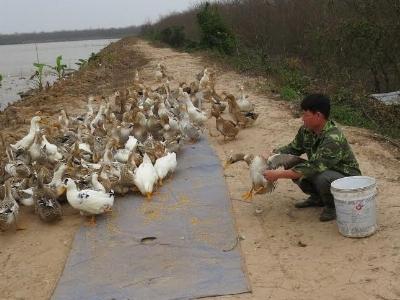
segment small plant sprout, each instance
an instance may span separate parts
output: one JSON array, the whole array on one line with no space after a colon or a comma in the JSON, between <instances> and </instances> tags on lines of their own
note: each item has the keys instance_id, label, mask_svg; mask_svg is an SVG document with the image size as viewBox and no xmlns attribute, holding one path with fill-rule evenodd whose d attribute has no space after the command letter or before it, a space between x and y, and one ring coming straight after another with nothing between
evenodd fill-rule
<instances>
[{"instance_id":1,"label":"small plant sprout","mask_svg":"<svg viewBox=\"0 0 400 300\"><path fill-rule=\"evenodd\" d=\"M65 75L65 71L67 70L67 65L62 63L62 55L59 55L56 59L56 65L54 66L49 66L53 71L57 75L58 79L62 79Z\"/></svg>"},{"instance_id":2,"label":"small plant sprout","mask_svg":"<svg viewBox=\"0 0 400 300\"><path fill-rule=\"evenodd\" d=\"M33 66L36 67L36 71L35 72L30 78L30 80L34 80L35 83L38 89L41 90L43 89L43 70L46 65L47 64L39 63L33 63Z\"/></svg>"}]
</instances>

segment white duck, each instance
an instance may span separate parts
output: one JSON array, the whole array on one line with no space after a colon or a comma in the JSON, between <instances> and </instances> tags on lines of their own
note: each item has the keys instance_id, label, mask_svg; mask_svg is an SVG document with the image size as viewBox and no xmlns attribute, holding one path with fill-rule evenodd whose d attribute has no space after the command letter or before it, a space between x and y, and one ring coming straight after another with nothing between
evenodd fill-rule
<instances>
[{"instance_id":1,"label":"white duck","mask_svg":"<svg viewBox=\"0 0 400 300\"><path fill-rule=\"evenodd\" d=\"M200 126L203 126L205 122L206 122L208 118L205 112L200 109L195 107L191 101L188 101L186 104L187 110L191 120L192 120L192 122Z\"/></svg>"},{"instance_id":2,"label":"white duck","mask_svg":"<svg viewBox=\"0 0 400 300\"><path fill-rule=\"evenodd\" d=\"M129 136L128 140L125 144L125 149L130 150L132 152L136 151L137 146L138 142L138 140L133 136Z\"/></svg>"},{"instance_id":3,"label":"white duck","mask_svg":"<svg viewBox=\"0 0 400 300\"><path fill-rule=\"evenodd\" d=\"M200 79L199 88L203 90L207 88L209 84L210 81L209 72L207 68L205 68L204 71L202 78Z\"/></svg>"},{"instance_id":4,"label":"white duck","mask_svg":"<svg viewBox=\"0 0 400 300\"><path fill-rule=\"evenodd\" d=\"M226 165L232 164L239 161L244 161L248 164L250 171L250 177L252 184L251 190L244 195L243 196L245 200L251 200L254 194L261 194L270 193L274 190L276 186L276 182L271 182L266 180L263 174L267 170L276 169L283 166L287 169L305 160L300 157L288 154L276 154L272 156L267 159L261 155L246 154L242 153L238 153L230 156L226 162Z\"/></svg>"},{"instance_id":5,"label":"white duck","mask_svg":"<svg viewBox=\"0 0 400 300\"><path fill-rule=\"evenodd\" d=\"M177 166L176 153L172 152L173 153L169 153L165 156L158 158L155 163L154 167L156 170L159 180L159 184L162 185L162 180L169 174L173 173L175 170Z\"/></svg>"},{"instance_id":6,"label":"white duck","mask_svg":"<svg viewBox=\"0 0 400 300\"><path fill-rule=\"evenodd\" d=\"M240 96L238 97L236 101L240 109L240 111L245 112L253 112L254 110L254 104L251 103L245 95L244 93L244 89L243 85L240 85L239 88L240 92Z\"/></svg>"},{"instance_id":7,"label":"white duck","mask_svg":"<svg viewBox=\"0 0 400 300\"><path fill-rule=\"evenodd\" d=\"M154 186L158 180L158 176L156 170L147 154L145 152L143 159L143 161L135 171L134 174L134 180L135 184L138 188L142 195L146 195L149 200L152 195Z\"/></svg>"},{"instance_id":8,"label":"white duck","mask_svg":"<svg viewBox=\"0 0 400 300\"><path fill-rule=\"evenodd\" d=\"M29 133L20 140L15 143L10 145L13 150L17 150L21 149L26 150L31 146L34 140L36 130L39 129L39 124L41 121L41 117L39 116L35 116L31 118Z\"/></svg>"},{"instance_id":9,"label":"white duck","mask_svg":"<svg viewBox=\"0 0 400 300\"><path fill-rule=\"evenodd\" d=\"M54 144L49 143L45 135L42 136L41 148L44 149L45 153L46 153L49 160L52 161L58 161L62 159L63 158L62 154L58 151L58 147Z\"/></svg>"},{"instance_id":10,"label":"white duck","mask_svg":"<svg viewBox=\"0 0 400 300\"><path fill-rule=\"evenodd\" d=\"M39 128L37 128L34 135L34 139L28 150L30 157L31 157L31 161L36 161L40 159L42 154L41 142L42 136L42 135Z\"/></svg>"},{"instance_id":11,"label":"white duck","mask_svg":"<svg viewBox=\"0 0 400 300\"><path fill-rule=\"evenodd\" d=\"M123 164L127 162L132 151L128 149L124 148L122 149L118 149L114 155L114 159L118 162L123 163Z\"/></svg>"},{"instance_id":12,"label":"white duck","mask_svg":"<svg viewBox=\"0 0 400 300\"><path fill-rule=\"evenodd\" d=\"M89 189L86 189L79 191L74 181L70 178L66 178L64 181L67 191L67 199L71 206L76 209L80 211L82 215L88 215L92 216L91 222L94 226L95 222L95 215L101 214L106 212L111 211L114 203L114 192L106 193L102 191L97 191Z\"/></svg>"},{"instance_id":13,"label":"white duck","mask_svg":"<svg viewBox=\"0 0 400 300\"><path fill-rule=\"evenodd\" d=\"M205 112L202 111L194 106L188 94L189 93L183 92L183 97L181 98L183 102L184 102L186 106L187 112L191 121L195 124L201 126L206 122L208 118Z\"/></svg>"},{"instance_id":14,"label":"white duck","mask_svg":"<svg viewBox=\"0 0 400 300\"><path fill-rule=\"evenodd\" d=\"M47 185L51 188L56 191L57 197L60 197L65 191L65 187L62 181L62 177L64 176L66 169L67 171L67 166L65 163L61 163L58 167L54 172L51 182Z\"/></svg>"},{"instance_id":15,"label":"white duck","mask_svg":"<svg viewBox=\"0 0 400 300\"><path fill-rule=\"evenodd\" d=\"M271 192L274 188L274 183L269 182L264 178L263 174L266 169L267 171L267 160L261 155L257 155L255 156L252 154L236 153L238 154L232 154L226 161L224 167L230 164L235 163L239 161L244 161L248 164L250 171L250 177L252 184L250 191L243 195L243 199L250 201L252 200L254 194L263 194L267 192Z\"/></svg>"}]
</instances>

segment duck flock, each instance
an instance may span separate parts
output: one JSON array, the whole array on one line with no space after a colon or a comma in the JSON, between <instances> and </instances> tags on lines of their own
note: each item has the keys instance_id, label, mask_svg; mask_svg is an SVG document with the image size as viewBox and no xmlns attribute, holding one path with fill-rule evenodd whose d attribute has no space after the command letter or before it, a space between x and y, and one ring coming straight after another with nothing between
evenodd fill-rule
<instances>
[{"instance_id":1,"label":"duck flock","mask_svg":"<svg viewBox=\"0 0 400 300\"><path fill-rule=\"evenodd\" d=\"M239 97L224 92L219 95L215 90L216 75L208 68L204 68L191 83L181 82L175 90L171 90L170 83L172 77L167 75L166 67L162 64L158 64L155 71L156 88L152 88L141 79L137 70L132 85L122 91L117 91L108 97L100 96L88 96L85 114L72 116L62 110L56 121L50 123L50 116L36 115L32 117L28 134L13 144L8 144L2 135L8 160L4 166L4 184L0 186L0 229L5 230L11 227L18 228L17 219L20 205L33 206L36 214L43 222L54 222L62 218L62 202L67 202L82 214L91 217L90 222L95 225L95 215L111 211L116 197L131 193L139 193L149 199L165 178L174 172L177 166L176 155L183 144L197 142L204 131L206 121L211 116L215 117L217 129L225 139L235 139L240 129L252 125L259 115L254 112L254 106L244 94L243 86L239 87ZM231 121L220 116L228 105ZM210 103L210 112L206 113L202 108L205 102Z\"/></svg>"}]
</instances>

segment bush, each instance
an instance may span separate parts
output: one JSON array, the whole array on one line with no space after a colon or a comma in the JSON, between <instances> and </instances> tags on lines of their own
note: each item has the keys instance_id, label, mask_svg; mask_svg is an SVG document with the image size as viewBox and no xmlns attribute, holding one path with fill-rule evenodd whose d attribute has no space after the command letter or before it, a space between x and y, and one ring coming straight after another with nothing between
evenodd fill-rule
<instances>
[{"instance_id":1,"label":"bush","mask_svg":"<svg viewBox=\"0 0 400 300\"><path fill-rule=\"evenodd\" d=\"M178 48L183 47L185 43L185 39L184 28L183 26L170 26L172 27L167 27L162 30L158 35L157 39L173 47Z\"/></svg>"},{"instance_id":2,"label":"bush","mask_svg":"<svg viewBox=\"0 0 400 300\"><path fill-rule=\"evenodd\" d=\"M339 122L344 125L355 126L359 126L367 128L371 128L374 126L373 125L370 120L369 120L365 117L360 109L357 109L350 105L342 104L337 105L333 104L332 107L331 114L331 118Z\"/></svg>"},{"instance_id":3,"label":"bush","mask_svg":"<svg viewBox=\"0 0 400 300\"><path fill-rule=\"evenodd\" d=\"M200 45L205 48L216 49L220 52L228 55L233 54L235 47L236 42L235 38L233 34L224 23L223 20L219 14L216 6L212 6L207 1L197 15L197 21L199 25L201 32Z\"/></svg>"},{"instance_id":4,"label":"bush","mask_svg":"<svg viewBox=\"0 0 400 300\"><path fill-rule=\"evenodd\" d=\"M172 33L170 38L170 42L169 44L174 47L179 47L177 48L184 46L185 42L185 38L184 27L182 26L173 26L172 29Z\"/></svg>"},{"instance_id":5,"label":"bush","mask_svg":"<svg viewBox=\"0 0 400 300\"><path fill-rule=\"evenodd\" d=\"M198 43L195 42L190 40L186 40L185 43L185 47L184 45L185 51L190 52L197 50L198 50L199 46Z\"/></svg>"},{"instance_id":6,"label":"bush","mask_svg":"<svg viewBox=\"0 0 400 300\"><path fill-rule=\"evenodd\" d=\"M310 82L309 78L304 75L300 70L294 69L290 69L284 66L284 67L279 68L277 73L283 86L285 86L289 87L295 91L299 94L304 94L306 89Z\"/></svg>"},{"instance_id":7,"label":"bush","mask_svg":"<svg viewBox=\"0 0 400 300\"><path fill-rule=\"evenodd\" d=\"M281 98L285 100L292 101L299 99L300 96L297 91L292 88L289 86L283 86L280 91Z\"/></svg>"}]
</instances>

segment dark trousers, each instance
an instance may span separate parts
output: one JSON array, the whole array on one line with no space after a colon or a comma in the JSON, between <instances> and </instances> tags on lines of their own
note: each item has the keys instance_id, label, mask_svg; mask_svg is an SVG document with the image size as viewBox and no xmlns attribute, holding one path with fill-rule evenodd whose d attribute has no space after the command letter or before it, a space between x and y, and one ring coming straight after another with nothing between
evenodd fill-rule
<instances>
[{"instance_id":1,"label":"dark trousers","mask_svg":"<svg viewBox=\"0 0 400 300\"><path fill-rule=\"evenodd\" d=\"M305 178L300 180L296 180L294 181L300 188L303 192L309 195L314 198L318 201L322 201L323 204L328 207L335 207L334 202L333 196L330 190L331 184L334 180L345 177L345 175L335 171L329 170L317 174L309 178Z\"/></svg>"}]
</instances>

